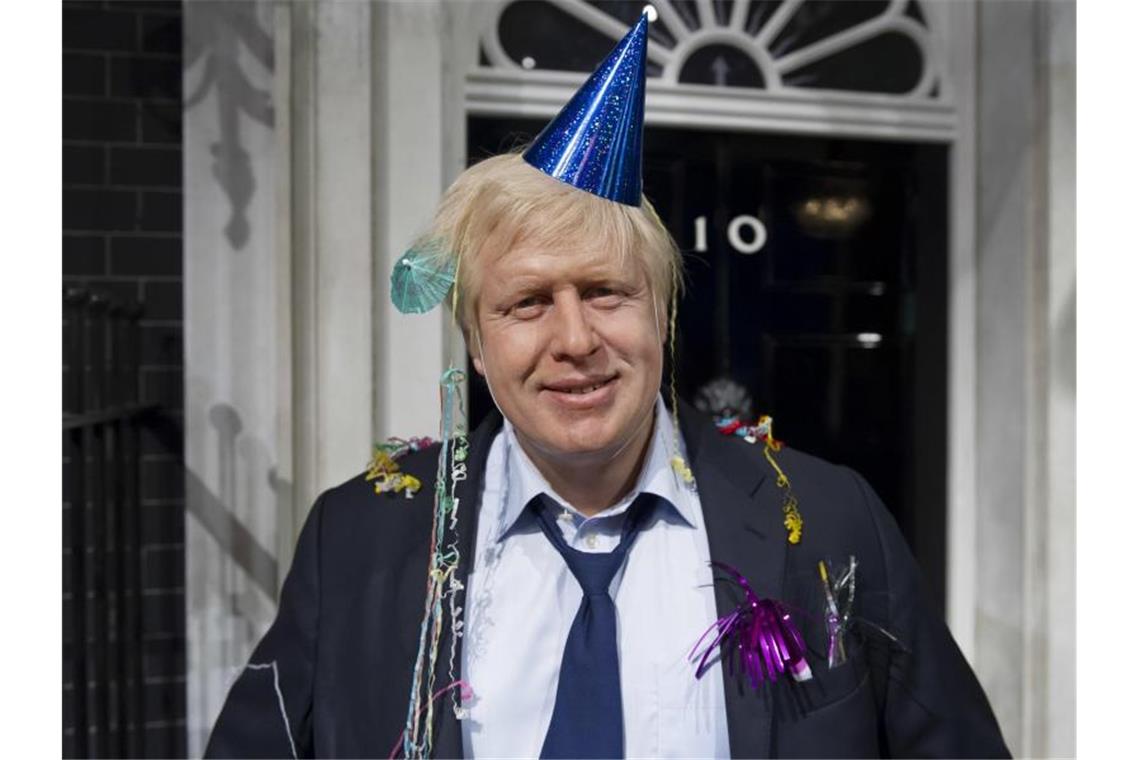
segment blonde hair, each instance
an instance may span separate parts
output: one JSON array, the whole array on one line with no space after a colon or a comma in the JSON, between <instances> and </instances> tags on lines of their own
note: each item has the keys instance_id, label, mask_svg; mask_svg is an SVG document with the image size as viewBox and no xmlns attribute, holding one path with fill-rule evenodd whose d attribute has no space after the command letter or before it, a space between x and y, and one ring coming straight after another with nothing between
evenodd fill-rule
<instances>
[{"instance_id":1,"label":"blonde hair","mask_svg":"<svg viewBox=\"0 0 1140 760\"><path fill-rule=\"evenodd\" d=\"M564 244L568 241L586 240L623 258L632 255L646 276L657 305L668 314L682 285L682 262L678 247L644 194L638 208L606 200L548 176L523 161L520 153L508 153L481 161L462 172L444 194L430 230L421 237L420 244L430 241L456 259L456 278L451 305L464 332L476 327L475 312L478 289L478 268L471 264L492 235L500 236L507 249L523 240L540 246Z\"/></svg>"}]
</instances>

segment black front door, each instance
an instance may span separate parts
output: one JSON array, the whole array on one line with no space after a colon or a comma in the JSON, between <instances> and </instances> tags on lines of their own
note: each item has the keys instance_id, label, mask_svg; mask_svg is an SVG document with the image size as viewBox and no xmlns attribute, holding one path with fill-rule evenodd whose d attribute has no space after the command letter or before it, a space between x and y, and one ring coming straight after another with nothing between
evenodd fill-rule
<instances>
[{"instance_id":1,"label":"black front door","mask_svg":"<svg viewBox=\"0 0 1140 760\"><path fill-rule=\"evenodd\" d=\"M775 436L789 445L862 472L890 508L916 554L939 604L944 601L946 472L947 148L942 145L651 128L645 133L645 190L684 252L687 291L679 309L676 378L679 395L713 415L728 408L744 417L773 416ZM538 133L545 121L470 118L467 154L474 160L506 150ZM483 383L471 383L471 425L475 425L492 403Z\"/></svg>"}]
</instances>

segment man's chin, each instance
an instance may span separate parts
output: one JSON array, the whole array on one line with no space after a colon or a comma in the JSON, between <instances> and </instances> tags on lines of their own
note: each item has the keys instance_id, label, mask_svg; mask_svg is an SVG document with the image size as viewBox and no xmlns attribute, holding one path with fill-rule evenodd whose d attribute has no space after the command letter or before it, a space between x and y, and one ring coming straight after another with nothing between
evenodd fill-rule
<instances>
[{"instance_id":1,"label":"man's chin","mask_svg":"<svg viewBox=\"0 0 1140 760\"><path fill-rule=\"evenodd\" d=\"M557 430L559 434L552 436L548 434L537 437L529 437L531 445L540 450L543 456L552 459L563 459L569 462L595 460L602 461L612 456L621 449L621 443L618 436L614 435L612 431L597 429L589 429L581 424L568 427L562 422L552 422L552 427L538 428L544 433L550 430Z\"/></svg>"},{"instance_id":2,"label":"man's chin","mask_svg":"<svg viewBox=\"0 0 1140 760\"><path fill-rule=\"evenodd\" d=\"M568 428L562 428L558 436L542 438L538 443L544 454L551 459L561 459L569 463L581 464L594 463L603 463L616 457L637 437L637 430L614 430L608 427L601 427L594 429L588 426L579 425Z\"/></svg>"}]
</instances>

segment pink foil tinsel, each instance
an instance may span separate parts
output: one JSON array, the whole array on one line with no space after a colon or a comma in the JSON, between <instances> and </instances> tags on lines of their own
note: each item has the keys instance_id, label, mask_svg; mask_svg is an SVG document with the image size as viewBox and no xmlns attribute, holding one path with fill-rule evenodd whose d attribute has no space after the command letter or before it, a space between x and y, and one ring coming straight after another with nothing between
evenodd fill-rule
<instances>
[{"instance_id":1,"label":"pink foil tinsel","mask_svg":"<svg viewBox=\"0 0 1140 760\"><path fill-rule=\"evenodd\" d=\"M730 675L739 669L746 673L753 687L758 689L764 680L775 682L785 672L797 681L805 681L813 677L806 659L804 641L787 608L776 600L758 598L746 578L736 569L723 563L711 563L729 574L744 591L744 599L732 612L718 619L705 631L690 653L690 659L694 658L707 638L715 632L711 642L703 649L697 669L698 678L706 671L711 657L724 644L728 644L729 669Z\"/></svg>"}]
</instances>

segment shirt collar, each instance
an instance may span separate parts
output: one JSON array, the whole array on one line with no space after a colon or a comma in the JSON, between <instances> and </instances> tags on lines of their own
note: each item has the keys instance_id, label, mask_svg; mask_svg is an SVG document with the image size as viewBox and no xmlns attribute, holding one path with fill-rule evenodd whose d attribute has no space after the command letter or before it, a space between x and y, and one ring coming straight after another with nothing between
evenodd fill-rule
<instances>
[{"instance_id":1,"label":"shirt collar","mask_svg":"<svg viewBox=\"0 0 1140 760\"><path fill-rule=\"evenodd\" d=\"M615 504L599 513L598 517L618 514L626 510L639 493L646 492L660 496L689 527L696 527L696 501L670 465L673 448L678 447L680 456L685 457L684 443L676 433L669 411L659 393L655 407L655 424L651 444L634 487ZM559 506L579 514L578 510L557 494L518 443L513 425L504 416L503 431L505 444L506 484L507 489L504 527L497 539L502 540L516 524L524 509L534 496L545 493L549 495Z\"/></svg>"}]
</instances>

